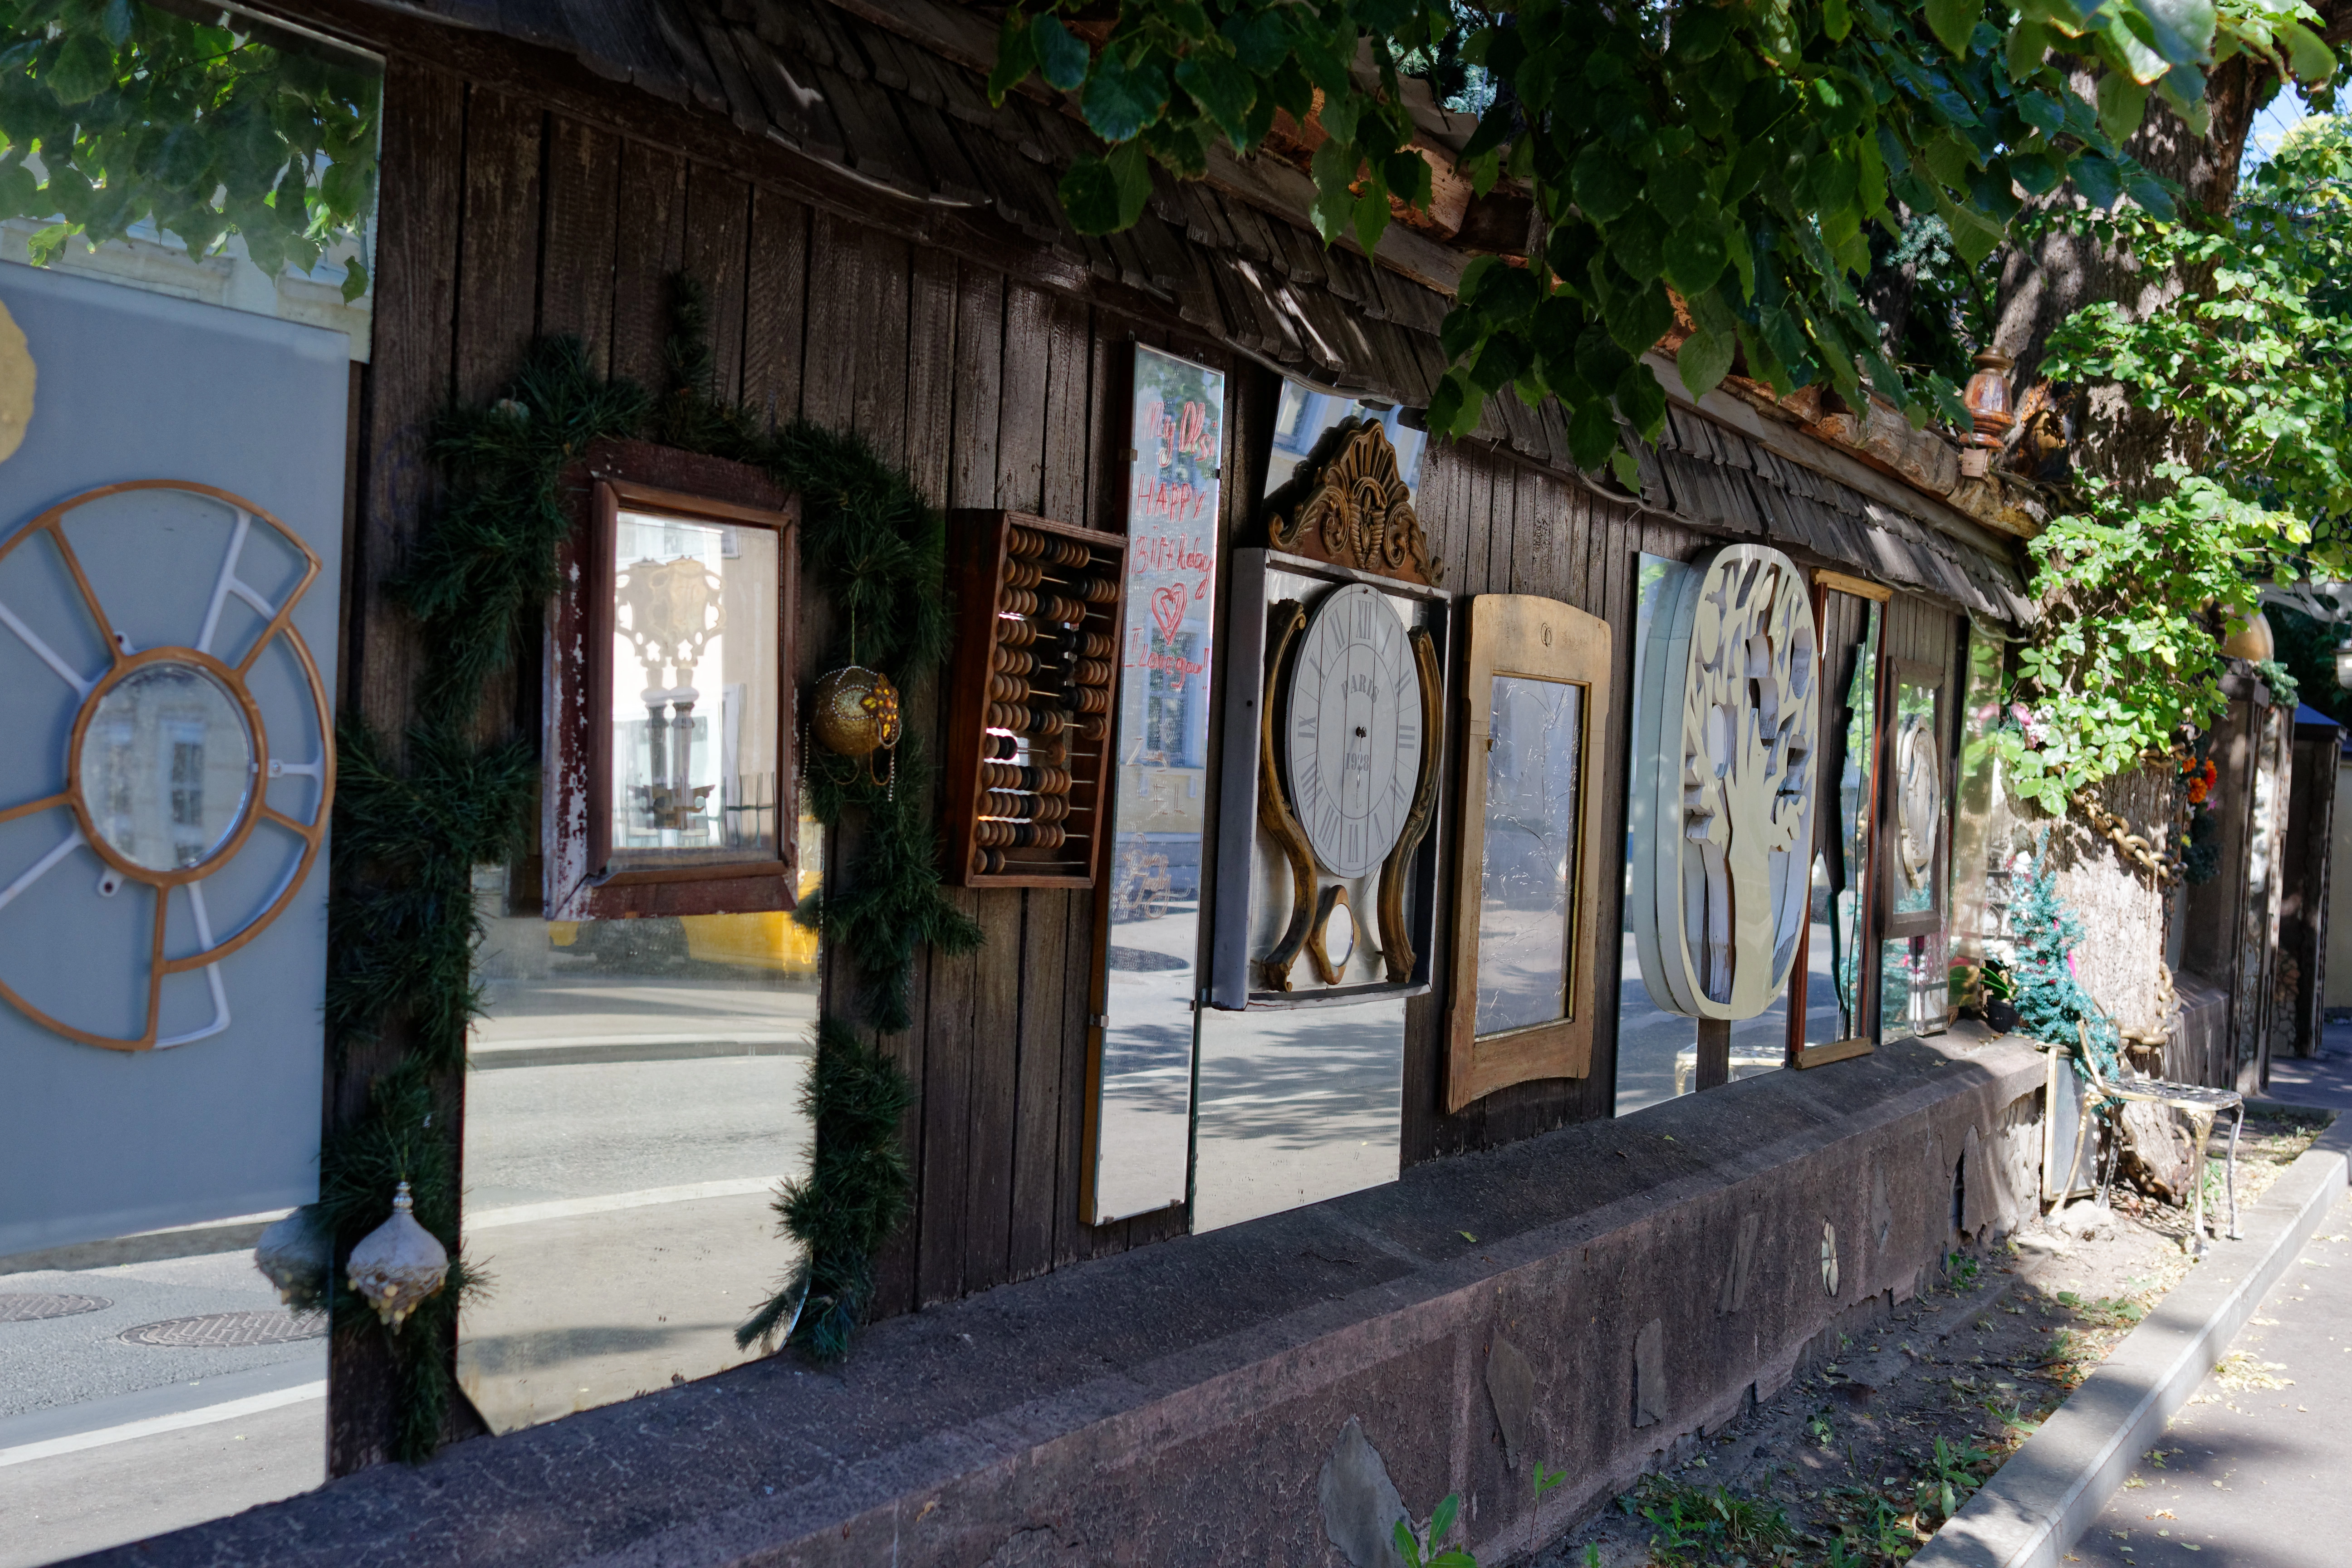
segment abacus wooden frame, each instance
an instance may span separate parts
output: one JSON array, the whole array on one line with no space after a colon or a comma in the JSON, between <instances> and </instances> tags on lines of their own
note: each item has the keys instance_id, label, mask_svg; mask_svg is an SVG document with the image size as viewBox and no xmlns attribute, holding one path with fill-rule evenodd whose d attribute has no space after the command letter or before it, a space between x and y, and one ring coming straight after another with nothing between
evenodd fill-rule
<instances>
[{"instance_id":1,"label":"abacus wooden frame","mask_svg":"<svg viewBox=\"0 0 2352 1568\"><path fill-rule=\"evenodd\" d=\"M956 657L951 659L943 693L949 714L941 795L947 839L946 880L968 888L1092 887L1099 879L1104 862L1109 776L1108 731L1087 771L1071 759L1071 816L1087 811L1090 824L1082 870L984 872L973 868L986 741L989 683L1012 532L1017 527L1083 543L1094 553L1098 568L1106 556L1114 580L1124 584L1128 536L1008 510L959 509L949 513L950 577L957 615ZM1120 700L1120 598L1089 605L1080 629L1108 632L1113 646L1105 718L1114 725Z\"/></svg>"},{"instance_id":2,"label":"abacus wooden frame","mask_svg":"<svg viewBox=\"0 0 2352 1568\"><path fill-rule=\"evenodd\" d=\"M797 690L790 675L797 667L799 497L749 466L637 441L600 442L564 478L576 527L559 551L560 588L549 619L542 800L542 912L550 920L604 919L791 910L797 902ZM777 534L777 817L774 849L668 865L614 866L610 816L614 568L613 559L619 511L624 509L770 531Z\"/></svg>"}]
</instances>

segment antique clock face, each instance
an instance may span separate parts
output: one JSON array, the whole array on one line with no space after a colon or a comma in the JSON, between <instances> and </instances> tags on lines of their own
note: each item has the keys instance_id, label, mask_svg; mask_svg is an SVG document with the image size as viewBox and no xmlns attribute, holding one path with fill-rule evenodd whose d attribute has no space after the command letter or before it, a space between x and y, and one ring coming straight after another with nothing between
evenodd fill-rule
<instances>
[{"instance_id":1,"label":"antique clock face","mask_svg":"<svg viewBox=\"0 0 2352 1568\"><path fill-rule=\"evenodd\" d=\"M1395 843L1411 805L1418 773L1424 714L1407 628L1380 592L1359 583L1327 595L1312 614L1297 658L1285 721L1286 759L1295 812L1317 858L1328 873L1342 878L1359 877L1380 865Z\"/></svg>"}]
</instances>

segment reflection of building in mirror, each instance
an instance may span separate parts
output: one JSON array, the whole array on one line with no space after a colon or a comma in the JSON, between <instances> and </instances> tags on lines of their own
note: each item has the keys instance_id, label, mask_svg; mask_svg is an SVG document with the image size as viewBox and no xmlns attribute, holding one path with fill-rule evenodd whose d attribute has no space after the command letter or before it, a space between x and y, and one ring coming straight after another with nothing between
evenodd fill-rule
<instances>
[{"instance_id":1,"label":"reflection of building in mirror","mask_svg":"<svg viewBox=\"0 0 2352 1568\"><path fill-rule=\"evenodd\" d=\"M624 510L614 532L612 845L617 865L652 851L774 851L779 798L776 746L781 696L776 648L777 535L773 531Z\"/></svg>"},{"instance_id":2,"label":"reflection of building in mirror","mask_svg":"<svg viewBox=\"0 0 2352 1568\"><path fill-rule=\"evenodd\" d=\"M81 747L80 774L94 828L102 839L133 865L163 872L201 866L223 846L243 819L255 776L255 740L236 700L207 670L190 663L166 659L137 668L105 693L93 710Z\"/></svg>"},{"instance_id":3,"label":"reflection of building in mirror","mask_svg":"<svg viewBox=\"0 0 2352 1568\"><path fill-rule=\"evenodd\" d=\"M1412 495L1418 495L1418 476L1426 440L1425 433L1402 422L1400 408L1324 393L1294 381L1285 381L1278 410L1265 489L1269 496L1288 481L1328 431L1348 418L1363 418L1381 425L1396 454L1399 475Z\"/></svg>"}]
</instances>

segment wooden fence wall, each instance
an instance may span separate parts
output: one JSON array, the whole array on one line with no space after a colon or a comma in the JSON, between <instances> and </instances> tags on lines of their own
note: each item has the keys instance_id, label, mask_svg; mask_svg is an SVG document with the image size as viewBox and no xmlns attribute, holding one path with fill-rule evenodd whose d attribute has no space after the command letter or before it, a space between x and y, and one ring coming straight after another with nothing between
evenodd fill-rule
<instances>
[{"instance_id":1,"label":"wooden fence wall","mask_svg":"<svg viewBox=\"0 0 2352 1568\"><path fill-rule=\"evenodd\" d=\"M805 181L783 155L727 134L727 126L578 76L558 57L345 6L349 26L387 34L387 103L374 361L367 374L357 462L346 706L388 731L404 721L415 648L385 590L435 494L425 436L437 408L495 395L534 335L576 334L601 371L661 385L668 278L685 269L709 287L722 395L747 401L774 423L800 417L859 433L943 507L1014 508L1117 530L1126 431L1112 429L1127 342L1138 338L1228 369L1232 392L1225 527L1238 539L1261 483L1251 464L1272 424L1277 380L1158 320L1106 303L1082 270L1047 253L928 244L875 202ZM975 955L918 959L915 1027L885 1042L921 1089L905 1131L918 1168L918 1214L882 1262L879 1311L898 1312L1181 1232L1181 1209L1092 1228L1078 1217L1092 893L1038 889L950 893L987 933ZM1706 538L1502 454L1460 446L1432 449L1419 508L1455 592L1537 593L1584 607L1616 627L1612 723L1593 776L1604 792L1603 834L1621 838L1637 555L1690 556ZM1611 1113L1620 944L1602 941L1591 1076L1507 1089L1449 1118L1440 1112L1444 984L1409 1007L1404 1089L1407 1164ZM812 679L833 626L826 605L803 605L801 681ZM523 671L499 727L535 736L537 671ZM943 736L932 692L908 692L908 730L938 756ZM1917 636L1951 659L1950 616L1920 605ZM364 1058L344 1073L337 1101L348 1116L364 1088ZM1620 927L1618 881L1601 889L1602 931ZM1888 651L1901 651L1910 621L1897 609ZM843 984L842 954L828 954L826 985Z\"/></svg>"}]
</instances>

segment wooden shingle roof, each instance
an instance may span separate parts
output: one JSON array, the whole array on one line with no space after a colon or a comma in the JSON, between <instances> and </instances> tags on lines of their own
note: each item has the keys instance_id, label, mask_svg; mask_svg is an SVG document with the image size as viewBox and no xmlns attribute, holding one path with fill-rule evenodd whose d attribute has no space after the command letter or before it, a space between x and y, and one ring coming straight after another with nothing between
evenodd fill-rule
<instances>
[{"instance_id":1,"label":"wooden shingle roof","mask_svg":"<svg viewBox=\"0 0 2352 1568\"><path fill-rule=\"evenodd\" d=\"M1063 169L1100 143L1057 104L1016 92L999 107L987 102L984 70L994 53L994 24L979 13L937 0L383 0L404 11L562 50L602 76L729 118L742 133L786 147L897 200L987 210L1072 264L1161 301L1199 331L1287 374L1343 395L1414 408L1425 406L1447 363L1436 335L1451 300L1398 266L1368 258L1349 241L1327 248L1303 218L1311 188L1304 174L1268 157L1243 165L1220 153L1232 180L1175 181L1155 166L1153 195L1140 221L1120 235L1085 237L1068 225L1055 193ZM1643 469L1643 502L1716 531L1774 539L2007 621L2031 613L2007 552L1953 537L1678 404L1657 451L1630 441ZM1474 439L1507 446L1534 462L1574 471L1558 405L1531 409L1508 394L1491 401ZM1468 260L1422 237L1398 233L1425 277ZM1265 199L1247 200L1234 187L1244 180Z\"/></svg>"}]
</instances>

